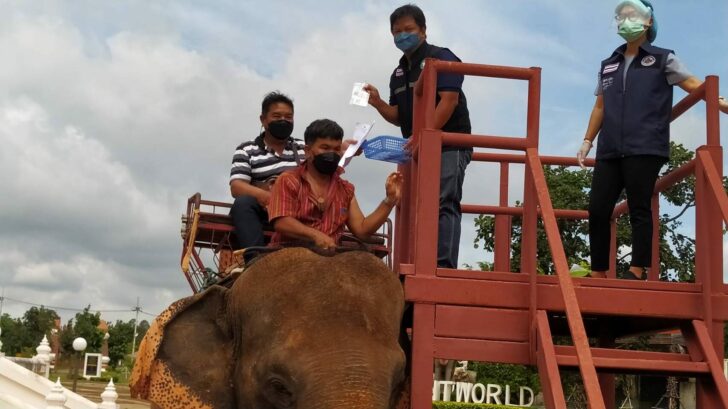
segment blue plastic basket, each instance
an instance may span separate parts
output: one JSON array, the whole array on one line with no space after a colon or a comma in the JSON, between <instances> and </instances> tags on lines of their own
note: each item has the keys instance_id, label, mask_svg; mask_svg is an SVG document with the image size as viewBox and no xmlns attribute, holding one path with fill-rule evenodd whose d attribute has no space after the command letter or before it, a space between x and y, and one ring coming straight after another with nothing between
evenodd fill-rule
<instances>
[{"instance_id":1,"label":"blue plastic basket","mask_svg":"<svg viewBox=\"0 0 728 409\"><path fill-rule=\"evenodd\" d=\"M403 148L406 141L404 138L384 135L381 135L365 141L362 148L366 158L394 163L407 163L411 158L410 153Z\"/></svg>"}]
</instances>

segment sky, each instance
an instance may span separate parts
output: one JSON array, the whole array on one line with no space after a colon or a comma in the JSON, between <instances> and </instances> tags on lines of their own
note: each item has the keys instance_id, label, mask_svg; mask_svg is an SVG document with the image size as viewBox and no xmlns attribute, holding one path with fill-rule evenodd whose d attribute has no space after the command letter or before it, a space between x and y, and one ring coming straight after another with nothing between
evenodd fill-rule
<instances>
[{"instance_id":1,"label":"sky","mask_svg":"<svg viewBox=\"0 0 728 409\"><path fill-rule=\"evenodd\" d=\"M333 118L348 132L358 122L376 120L375 135L399 135L398 129L385 123L372 108L348 105L353 82L371 82L387 95L388 79L401 54L393 45L387 17L401 2L381 1L113 1L68 1L0 0L0 178L0 284L6 296L3 311L18 317L32 303L79 309L89 305L106 319L130 319L137 296L147 319L177 299L192 294L179 269L180 221L188 197L198 191L207 199L229 201L228 176L234 147L259 133L260 100L270 90L279 90L293 97L296 107L294 136L301 137L306 125L317 118ZM427 16L428 42L449 48L465 62L542 68L540 149L543 154L571 156L579 149L593 101L599 63L622 43L612 18L616 0L418 1ZM695 76L717 75L728 79L728 2L717 0L690 2L653 0L660 29L655 45L673 49ZM525 134L526 82L467 77L464 82L474 133L509 136ZM356 185L359 201L365 212L371 211L384 196L384 180L394 166L360 157L347 168L346 177ZM496 166L472 163L466 174L464 203L497 204ZM705 141L704 110L699 106L673 124L672 138L694 149ZM473 247L473 216L464 218L460 262L473 264L490 256ZM510 202L521 199L522 168L513 166ZM728 135L728 118L722 116L721 134ZM73 316L73 310L59 310L65 321ZM685 220L685 228L692 229L693 220ZM676 88L676 100L685 94Z\"/></svg>"}]
</instances>

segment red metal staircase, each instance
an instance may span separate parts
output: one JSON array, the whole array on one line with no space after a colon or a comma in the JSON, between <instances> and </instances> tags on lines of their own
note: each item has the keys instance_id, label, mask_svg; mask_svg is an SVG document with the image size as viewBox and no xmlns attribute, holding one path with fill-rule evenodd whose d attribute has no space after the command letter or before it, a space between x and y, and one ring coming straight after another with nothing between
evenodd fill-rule
<instances>
[{"instance_id":1,"label":"red metal staircase","mask_svg":"<svg viewBox=\"0 0 728 409\"><path fill-rule=\"evenodd\" d=\"M728 288L723 282L722 227L728 220L728 200L722 185L722 151L719 134L718 77L708 77L704 85L677 104L672 112L674 120L700 100L706 100L707 144L699 148L694 160L659 180L655 191L654 214L659 215L659 192L690 175L696 176L696 283L670 283L658 281L659 252L655 251L648 282L616 280L613 264L607 279L571 278L556 218L586 219L585 210L553 209L543 171L543 165L577 165L576 159L538 155L540 95L540 69L503 67L429 60L415 88L414 138L417 147L411 163L400 167L408 182L396 217L394 266L405 278L405 295L414 307L412 381L412 408L431 408L433 358L437 358L537 365L548 409L565 409L566 404L559 373L560 368L579 368L590 409L615 408L614 373L676 374L697 378L698 408L728 408L728 384L723 374L723 326L728 317ZM495 215L495 271L488 272L438 268L436 264L440 154L443 145L521 151L515 154L475 152L473 162L500 162L500 196L498 205L462 205L464 213ZM510 137L448 133L433 129L437 73L441 72L529 81L526 137ZM616 338L637 333L664 331L679 328L686 341L688 354L620 350L613 348ZM554 276L537 275L536 232L539 217L543 223L556 272ZM509 165L525 164L523 207L508 207ZM510 229L512 216L523 216L520 274L510 272ZM553 335L570 335L573 346L554 345ZM616 207L614 218L627 211L624 202ZM598 347L590 346L589 339L598 339Z\"/></svg>"}]
</instances>

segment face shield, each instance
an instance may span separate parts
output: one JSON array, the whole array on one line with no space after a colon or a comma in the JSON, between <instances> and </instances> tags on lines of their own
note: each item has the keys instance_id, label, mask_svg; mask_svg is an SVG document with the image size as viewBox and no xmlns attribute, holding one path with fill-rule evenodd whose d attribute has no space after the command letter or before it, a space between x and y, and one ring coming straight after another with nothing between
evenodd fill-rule
<instances>
[{"instance_id":1,"label":"face shield","mask_svg":"<svg viewBox=\"0 0 728 409\"><path fill-rule=\"evenodd\" d=\"M625 0L619 2L615 10L614 22L618 29L618 33L628 41L639 33L643 28L647 30L647 40L651 43L655 40L657 32L657 21L654 15L654 10L649 0ZM651 26L647 26L651 22Z\"/></svg>"},{"instance_id":2,"label":"face shield","mask_svg":"<svg viewBox=\"0 0 728 409\"><path fill-rule=\"evenodd\" d=\"M652 10L640 1L638 0L626 0L620 2L615 9L615 17L614 15L615 24L618 26L626 22L631 23L636 23L647 24L652 16Z\"/></svg>"}]
</instances>

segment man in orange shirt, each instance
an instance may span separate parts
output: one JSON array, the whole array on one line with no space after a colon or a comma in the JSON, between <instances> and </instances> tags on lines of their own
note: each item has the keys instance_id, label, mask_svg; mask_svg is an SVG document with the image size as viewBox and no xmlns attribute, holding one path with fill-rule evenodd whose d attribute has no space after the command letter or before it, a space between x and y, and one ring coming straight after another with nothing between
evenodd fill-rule
<instances>
[{"instance_id":1,"label":"man in orange shirt","mask_svg":"<svg viewBox=\"0 0 728 409\"><path fill-rule=\"evenodd\" d=\"M355 197L353 185L339 176L344 170L338 166L341 157L343 130L336 122L326 119L313 121L304 132L306 161L296 169L282 174L273 186L268 207L269 219L276 231L270 242L274 245L288 241L309 240L322 249L333 249L344 230L345 224L357 238L366 239L381 227L401 197L402 175L398 172L390 173L385 185L386 197L369 216L364 216Z\"/></svg>"}]
</instances>

